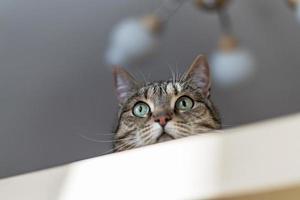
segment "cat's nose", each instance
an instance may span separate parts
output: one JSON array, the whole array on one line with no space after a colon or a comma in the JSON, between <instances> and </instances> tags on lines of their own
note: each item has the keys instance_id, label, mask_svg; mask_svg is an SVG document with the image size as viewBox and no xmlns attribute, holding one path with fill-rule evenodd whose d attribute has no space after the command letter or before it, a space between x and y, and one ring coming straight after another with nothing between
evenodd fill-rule
<instances>
[{"instance_id":1,"label":"cat's nose","mask_svg":"<svg viewBox=\"0 0 300 200\"><path fill-rule=\"evenodd\" d=\"M164 116L159 116L154 118L154 121L157 122L163 127L167 124L167 122L171 120L173 118L169 115L162 115Z\"/></svg>"}]
</instances>

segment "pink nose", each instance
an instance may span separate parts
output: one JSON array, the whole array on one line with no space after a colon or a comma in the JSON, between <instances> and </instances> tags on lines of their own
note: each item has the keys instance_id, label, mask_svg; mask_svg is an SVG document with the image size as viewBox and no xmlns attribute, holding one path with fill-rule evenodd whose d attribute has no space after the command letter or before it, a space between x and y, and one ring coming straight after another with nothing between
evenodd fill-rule
<instances>
[{"instance_id":1,"label":"pink nose","mask_svg":"<svg viewBox=\"0 0 300 200\"><path fill-rule=\"evenodd\" d=\"M161 116L159 116L154 118L154 121L159 123L161 126L165 126L167 122L171 120L172 119L171 116L165 115Z\"/></svg>"}]
</instances>

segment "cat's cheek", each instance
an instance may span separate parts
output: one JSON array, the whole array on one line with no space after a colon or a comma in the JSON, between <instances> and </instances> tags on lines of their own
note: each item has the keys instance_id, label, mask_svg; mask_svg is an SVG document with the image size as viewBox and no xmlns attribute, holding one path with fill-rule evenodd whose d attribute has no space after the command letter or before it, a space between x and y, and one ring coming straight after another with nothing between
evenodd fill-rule
<instances>
[{"instance_id":1,"label":"cat's cheek","mask_svg":"<svg viewBox=\"0 0 300 200\"><path fill-rule=\"evenodd\" d=\"M157 123L153 123L151 130L151 132L152 138L156 138L155 139L159 137L162 133L163 132L163 128Z\"/></svg>"},{"instance_id":2,"label":"cat's cheek","mask_svg":"<svg viewBox=\"0 0 300 200\"><path fill-rule=\"evenodd\" d=\"M188 112L177 113L177 118L179 121L183 121L187 122L191 121L191 117L192 117L191 113L187 111Z\"/></svg>"},{"instance_id":3,"label":"cat's cheek","mask_svg":"<svg viewBox=\"0 0 300 200\"><path fill-rule=\"evenodd\" d=\"M175 138L176 138L176 129L174 124L175 123L171 121L167 123L165 127L165 130L164 131L168 134Z\"/></svg>"}]
</instances>

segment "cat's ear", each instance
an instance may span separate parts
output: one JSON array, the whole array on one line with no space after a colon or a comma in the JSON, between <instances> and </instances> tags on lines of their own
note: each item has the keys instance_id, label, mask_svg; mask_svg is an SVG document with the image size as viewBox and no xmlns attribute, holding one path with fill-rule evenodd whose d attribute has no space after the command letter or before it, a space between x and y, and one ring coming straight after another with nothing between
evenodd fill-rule
<instances>
[{"instance_id":1,"label":"cat's ear","mask_svg":"<svg viewBox=\"0 0 300 200\"><path fill-rule=\"evenodd\" d=\"M117 67L113 69L114 82L118 99L121 104L126 102L125 101L132 95L133 92L137 90L138 86L138 84L137 82L132 75L123 68L121 67Z\"/></svg>"},{"instance_id":2,"label":"cat's ear","mask_svg":"<svg viewBox=\"0 0 300 200\"><path fill-rule=\"evenodd\" d=\"M211 81L210 77L209 66L206 57L202 55L198 55L184 76L184 81L188 81L191 85L199 89L206 98L207 96L208 98L211 85Z\"/></svg>"}]
</instances>

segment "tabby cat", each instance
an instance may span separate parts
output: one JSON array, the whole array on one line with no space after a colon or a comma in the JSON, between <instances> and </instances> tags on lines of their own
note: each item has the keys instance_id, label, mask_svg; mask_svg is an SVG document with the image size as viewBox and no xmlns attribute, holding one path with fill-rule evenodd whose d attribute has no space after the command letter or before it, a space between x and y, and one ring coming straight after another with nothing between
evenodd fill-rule
<instances>
[{"instance_id":1,"label":"tabby cat","mask_svg":"<svg viewBox=\"0 0 300 200\"><path fill-rule=\"evenodd\" d=\"M219 129L221 126L220 118L213 104L210 99L210 90L211 82L209 74L209 67L205 56L199 55L194 61L186 73L178 79L174 78L172 80L148 83L141 83L137 81L124 69L120 67L113 70L116 90L120 105L118 124L116 131L114 147L114 151L121 151L169 140L205 132L215 129Z\"/></svg>"}]
</instances>

